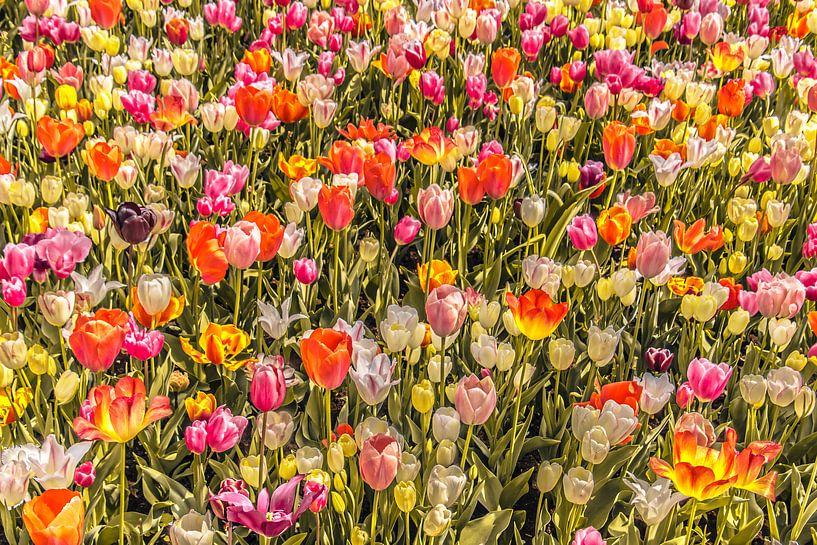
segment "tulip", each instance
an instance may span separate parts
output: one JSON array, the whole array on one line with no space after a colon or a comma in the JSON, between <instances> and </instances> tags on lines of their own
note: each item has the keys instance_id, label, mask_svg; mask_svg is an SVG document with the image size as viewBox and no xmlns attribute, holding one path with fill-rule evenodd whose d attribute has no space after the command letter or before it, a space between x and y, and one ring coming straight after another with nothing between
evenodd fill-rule
<instances>
[{"instance_id":1,"label":"tulip","mask_svg":"<svg viewBox=\"0 0 817 545\"><path fill-rule=\"evenodd\" d=\"M447 530L451 523L452 513L447 509L445 505L437 504L428 512L423 520L423 531L425 535L433 538L441 535Z\"/></svg>"},{"instance_id":2,"label":"tulip","mask_svg":"<svg viewBox=\"0 0 817 545\"><path fill-rule=\"evenodd\" d=\"M267 262L272 260L277 254L283 241L284 232L284 228L276 216L272 214L266 214L256 211L252 211L244 216L243 220L255 224L258 228L260 232L260 251L256 261L263 262Z\"/></svg>"},{"instance_id":3,"label":"tulip","mask_svg":"<svg viewBox=\"0 0 817 545\"><path fill-rule=\"evenodd\" d=\"M250 85L239 88L235 95L235 108L240 119L245 123L251 127L256 127L262 124L266 119L272 107L273 95L269 90Z\"/></svg>"},{"instance_id":4,"label":"tulip","mask_svg":"<svg viewBox=\"0 0 817 545\"><path fill-rule=\"evenodd\" d=\"M355 358L355 367L349 370L349 374L356 387L358 393L367 405L374 406L384 401L388 395L390 388L399 382L391 379L395 367L387 355L382 353L372 356L359 350Z\"/></svg>"},{"instance_id":5,"label":"tulip","mask_svg":"<svg viewBox=\"0 0 817 545\"><path fill-rule=\"evenodd\" d=\"M73 421L74 432L81 438L87 440L99 440L109 442L127 443L151 423L172 415L169 398L157 395L148 401L144 383L138 378L126 376L118 381L115 386L105 385L93 387L88 394L88 398L83 404L80 414Z\"/></svg>"},{"instance_id":6,"label":"tulip","mask_svg":"<svg viewBox=\"0 0 817 545\"><path fill-rule=\"evenodd\" d=\"M460 380L457 386L454 405L460 417L461 422L469 426L484 424L493 412L497 401L495 388L490 376L485 376L480 380L476 375L472 374Z\"/></svg>"},{"instance_id":7,"label":"tulip","mask_svg":"<svg viewBox=\"0 0 817 545\"><path fill-rule=\"evenodd\" d=\"M698 399L704 402L716 400L723 392L732 374L732 368L726 363L715 364L704 358L696 358L691 361L687 370L687 375L691 389Z\"/></svg>"},{"instance_id":8,"label":"tulip","mask_svg":"<svg viewBox=\"0 0 817 545\"><path fill-rule=\"evenodd\" d=\"M354 196L348 186L333 186L323 185L318 195L318 205L321 216L326 226L335 231L341 231L346 229L354 218Z\"/></svg>"},{"instance_id":9,"label":"tulip","mask_svg":"<svg viewBox=\"0 0 817 545\"><path fill-rule=\"evenodd\" d=\"M635 132L634 127L629 127L617 121L613 121L604 127L602 140L605 162L610 168L617 171L624 170L632 160L636 145Z\"/></svg>"},{"instance_id":10,"label":"tulip","mask_svg":"<svg viewBox=\"0 0 817 545\"><path fill-rule=\"evenodd\" d=\"M584 102L585 110L589 118L594 120L604 117L607 113L609 108L610 94L608 87L602 83L594 83L587 91L585 95Z\"/></svg>"},{"instance_id":11,"label":"tulip","mask_svg":"<svg viewBox=\"0 0 817 545\"><path fill-rule=\"evenodd\" d=\"M184 515L177 521L169 526L169 530L170 540L172 545L212 545L216 533L212 530L210 516L206 516L201 514L196 511L191 511Z\"/></svg>"},{"instance_id":12,"label":"tulip","mask_svg":"<svg viewBox=\"0 0 817 545\"><path fill-rule=\"evenodd\" d=\"M38 302L42 315L48 323L56 327L62 327L70 318L74 312L75 304L75 292L56 291L41 293L38 297Z\"/></svg>"},{"instance_id":13,"label":"tulip","mask_svg":"<svg viewBox=\"0 0 817 545\"><path fill-rule=\"evenodd\" d=\"M197 420L185 429L184 435L185 445L190 452L197 455L204 453L207 447L207 433L206 429L207 423L202 420Z\"/></svg>"},{"instance_id":14,"label":"tulip","mask_svg":"<svg viewBox=\"0 0 817 545\"><path fill-rule=\"evenodd\" d=\"M504 89L509 86L516 75L521 61L521 56L518 50L514 48L500 48L493 52L491 56L491 74L494 81L500 89Z\"/></svg>"},{"instance_id":15,"label":"tulip","mask_svg":"<svg viewBox=\"0 0 817 545\"><path fill-rule=\"evenodd\" d=\"M565 499L572 504L579 505L583 505L587 504L594 491L594 481L593 474L589 471L581 467L574 467L567 471L562 480Z\"/></svg>"},{"instance_id":16,"label":"tulip","mask_svg":"<svg viewBox=\"0 0 817 545\"><path fill-rule=\"evenodd\" d=\"M648 232L641 235L636 248L636 267L639 273L647 279L651 279L661 274L665 269L671 256L671 240L661 231Z\"/></svg>"},{"instance_id":17,"label":"tulip","mask_svg":"<svg viewBox=\"0 0 817 545\"><path fill-rule=\"evenodd\" d=\"M45 152L51 157L57 159L65 156L71 153L85 136L85 132L81 124L75 123L69 119L62 120L58 121L48 116L43 116L37 122L36 131L37 139Z\"/></svg>"},{"instance_id":18,"label":"tulip","mask_svg":"<svg viewBox=\"0 0 817 545\"><path fill-rule=\"evenodd\" d=\"M106 214L110 217L113 226L116 232L123 241L132 245L139 244L146 241L150 237L158 219L156 213L152 208L144 207L132 202L124 202L117 207L116 211L109 209L105 209Z\"/></svg>"},{"instance_id":19,"label":"tulip","mask_svg":"<svg viewBox=\"0 0 817 545\"><path fill-rule=\"evenodd\" d=\"M92 462L88 461L79 465L76 469L74 475L74 484L83 488L90 488L96 480L96 471Z\"/></svg>"},{"instance_id":20,"label":"tulip","mask_svg":"<svg viewBox=\"0 0 817 545\"><path fill-rule=\"evenodd\" d=\"M632 224L632 218L626 208L620 205L615 205L610 208L603 210L599 215L596 221L598 227L598 231L604 241L611 246L617 245L625 241L630 235Z\"/></svg>"},{"instance_id":21,"label":"tulip","mask_svg":"<svg viewBox=\"0 0 817 545\"><path fill-rule=\"evenodd\" d=\"M589 215L581 215L573 218L567 228L567 233L572 243L575 248L582 251L592 249L597 242L598 234L595 223Z\"/></svg>"},{"instance_id":22,"label":"tulip","mask_svg":"<svg viewBox=\"0 0 817 545\"><path fill-rule=\"evenodd\" d=\"M554 303L550 296L545 291L537 290L530 290L517 299L511 292L506 294L506 301L512 313L516 326L525 336L532 340L541 340L551 335L565 317L569 309L569 303Z\"/></svg>"},{"instance_id":23,"label":"tulip","mask_svg":"<svg viewBox=\"0 0 817 545\"><path fill-rule=\"evenodd\" d=\"M645 523L649 525L656 525L661 523L677 504L685 499L685 495L673 491L671 487L671 481L665 478L659 478L652 484L631 476L623 481L634 493L631 502Z\"/></svg>"},{"instance_id":24,"label":"tulip","mask_svg":"<svg viewBox=\"0 0 817 545\"><path fill-rule=\"evenodd\" d=\"M244 270L251 266L259 255L261 250L261 232L257 225L251 222L242 220L227 229L223 244L224 252L228 263L236 268Z\"/></svg>"},{"instance_id":25,"label":"tulip","mask_svg":"<svg viewBox=\"0 0 817 545\"><path fill-rule=\"evenodd\" d=\"M287 412L281 411L272 411L261 414L259 419L256 419L257 431L263 438L266 448L274 450L285 446L290 440L294 432L295 425L291 415Z\"/></svg>"},{"instance_id":26,"label":"tulip","mask_svg":"<svg viewBox=\"0 0 817 545\"><path fill-rule=\"evenodd\" d=\"M80 545L83 539L85 508L80 494L66 489L51 489L25 503L22 513L23 522L31 540L34 545L49 545L58 543L62 545Z\"/></svg>"},{"instance_id":27,"label":"tulip","mask_svg":"<svg viewBox=\"0 0 817 545\"><path fill-rule=\"evenodd\" d=\"M762 406L766 399L767 387L766 379L762 375L747 374L740 378L739 385L741 396L747 404L754 408L758 408Z\"/></svg>"},{"instance_id":28,"label":"tulip","mask_svg":"<svg viewBox=\"0 0 817 545\"><path fill-rule=\"evenodd\" d=\"M444 339L454 334L461 328L467 314L467 304L463 292L454 286L446 284L432 290L427 297L425 307L427 319L434 333Z\"/></svg>"},{"instance_id":29,"label":"tulip","mask_svg":"<svg viewBox=\"0 0 817 545\"><path fill-rule=\"evenodd\" d=\"M301 258L293 261L293 271L296 278L299 282L305 285L309 285L315 282L318 276L318 270L315 261L309 258Z\"/></svg>"},{"instance_id":30,"label":"tulip","mask_svg":"<svg viewBox=\"0 0 817 545\"><path fill-rule=\"evenodd\" d=\"M591 526L576 531L574 538L571 545L606 545L607 542L603 539L599 531Z\"/></svg>"},{"instance_id":31,"label":"tulip","mask_svg":"<svg viewBox=\"0 0 817 545\"><path fill-rule=\"evenodd\" d=\"M283 402L286 394L286 381L284 375L282 358L264 358L253 366L253 372L250 387L250 401L261 412L273 411L279 408Z\"/></svg>"},{"instance_id":32,"label":"tulip","mask_svg":"<svg viewBox=\"0 0 817 545\"><path fill-rule=\"evenodd\" d=\"M240 416L233 416L230 409L220 405L214 412L207 421L206 426L206 435L207 445L215 452L224 452L231 449L239 442L248 423L247 418Z\"/></svg>"},{"instance_id":33,"label":"tulip","mask_svg":"<svg viewBox=\"0 0 817 545\"><path fill-rule=\"evenodd\" d=\"M198 339L198 345L204 352L195 349L187 338L179 339L184 352L192 358L195 362L200 364L209 363L216 365L223 365L229 370L235 370L243 366L247 362L235 359L250 343L250 338L248 334L233 325L221 325L211 321Z\"/></svg>"},{"instance_id":34,"label":"tulip","mask_svg":"<svg viewBox=\"0 0 817 545\"><path fill-rule=\"evenodd\" d=\"M789 367L781 367L769 371L766 378L769 398L772 403L780 407L787 407L793 402L803 387L803 379L801 373Z\"/></svg>"},{"instance_id":35,"label":"tulip","mask_svg":"<svg viewBox=\"0 0 817 545\"><path fill-rule=\"evenodd\" d=\"M191 421L202 420L207 420L214 411L216 407L216 400L214 395L198 391L194 397L187 397L184 401L185 407L188 417Z\"/></svg>"},{"instance_id":36,"label":"tulip","mask_svg":"<svg viewBox=\"0 0 817 545\"><path fill-rule=\"evenodd\" d=\"M392 482L396 475L400 459L400 446L394 438L384 434L378 434L368 439L364 442L359 455L359 462L361 477L371 488L378 492L386 489Z\"/></svg>"},{"instance_id":37,"label":"tulip","mask_svg":"<svg viewBox=\"0 0 817 545\"><path fill-rule=\"evenodd\" d=\"M438 184L433 184L427 188L419 190L417 198L417 206L420 218L431 230L439 230L445 227L449 222L453 213L454 201L453 193L449 190L443 190Z\"/></svg>"},{"instance_id":38,"label":"tulip","mask_svg":"<svg viewBox=\"0 0 817 545\"><path fill-rule=\"evenodd\" d=\"M301 357L303 361L304 369L312 382L319 386L328 390L333 390L339 387L345 378L351 365L352 339L348 334L332 329L318 328L300 341Z\"/></svg>"},{"instance_id":39,"label":"tulip","mask_svg":"<svg viewBox=\"0 0 817 545\"><path fill-rule=\"evenodd\" d=\"M172 294L172 285L169 277L165 275L155 275L142 275L137 282L137 293L139 302L143 310L149 315L156 315L164 311L170 302Z\"/></svg>"},{"instance_id":40,"label":"tulip","mask_svg":"<svg viewBox=\"0 0 817 545\"><path fill-rule=\"evenodd\" d=\"M659 413L670 400L675 389L666 373L657 377L649 373L645 373L640 383L642 387L641 397L638 404L640 409L646 413L652 415Z\"/></svg>"},{"instance_id":41,"label":"tulip","mask_svg":"<svg viewBox=\"0 0 817 545\"><path fill-rule=\"evenodd\" d=\"M435 465L429 474L427 483L426 494L430 504L441 504L447 507L453 506L460 497L465 487L467 480L463 470L457 466L444 467L441 465Z\"/></svg>"},{"instance_id":42,"label":"tulip","mask_svg":"<svg viewBox=\"0 0 817 545\"><path fill-rule=\"evenodd\" d=\"M26 499L28 492L30 469L27 463L21 460L10 460L0 464L0 502L8 509L14 509Z\"/></svg>"},{"instance_id":43,"label":"tulip","mask_svg":"<svg viewBox=\"0 0 817 545\"><path fill-rule=\"evenodd\" d=\"M80 364L94 372L104 371L110 368L123 347L128 329L128 315L117 309L101 309L90 315L82 315L78 317L68 342L77 360Z\"/></svg>"}]
</instances>

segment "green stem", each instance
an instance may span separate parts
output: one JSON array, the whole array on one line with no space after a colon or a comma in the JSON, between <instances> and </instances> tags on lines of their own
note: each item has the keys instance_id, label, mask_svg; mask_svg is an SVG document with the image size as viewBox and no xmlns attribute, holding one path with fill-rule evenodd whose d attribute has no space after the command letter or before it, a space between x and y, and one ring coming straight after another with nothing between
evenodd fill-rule
<instances>
[{"instance_id":1,"label":"green stem","mask_svg":"<svg viewBox=\"0 0 817 545\"><path fill-rule=\"evenodd\" d=\"M372 514L370 532L370 544L373 545L375 544L376 527L377 519L377 514L378 504L380 492L376 490L374 497L373 507Z\"/></svg>"},{"instance_id":2,"label":"green stem","mask_svg":"<svg viewBox=\"0 0 817 545\"><path fill-rule=\"evenodd\" d=\"M469 425L466 436L461 461L461 467L464 472L467 465L467 458L469 450L470 443L472 438L473 430L473 425Z\"/></svg>"},{"instance_id":3,"label":"green stem","mask_svg":"<svg viewBox=\"0 0 817 545\"><path fill-rule=\"evenodd\" d=\"M125 545L124 530L125 530L126 494L127 483L126 474L126 457L127 447L126 443L121 443L120 448L120 514L119 537L119 545Z\"/></svg>"},{"instance_id":4,"label":"green stem","mask_svg":"<svg viewBox=\"0 0 817 545\"><path fill-rule=\"evenodd\" d=\"M325 408L327 439L327 447L331 443L332 431L331 408L331 390L327 389L325 391Z\"/></svg>"},{"instance_id":5,"label":"green stem","mask_svg":"<svg viewBox=\"0 0 817 545\"><path fill-rule=\"evenodd\" d=\"M691 545L692 533L697 512L697 500L693 498L692 500L691 512L688 521L688 525L685 542L685 545Z\"/></svg>"}]
</instances>

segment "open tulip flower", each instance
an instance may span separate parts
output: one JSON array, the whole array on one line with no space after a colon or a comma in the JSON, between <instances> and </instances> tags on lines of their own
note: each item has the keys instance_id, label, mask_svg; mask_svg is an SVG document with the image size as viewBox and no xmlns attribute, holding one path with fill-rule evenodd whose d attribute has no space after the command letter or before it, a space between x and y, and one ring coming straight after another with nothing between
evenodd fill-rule
<instances>
[{"instance_id":1,"label":"open tulip flower","mask_svg":"<svg viewBox=\"0 0 817 545\"><path fill-rule=\"evenodd\" d=\"M47 545L158 543L184 545L296 543L370 545L605 545L807 543L817 532L817 397L817 3L756 0L415 0L0 1L0 214L0 543Z\"/></svg>"}]
</instances>

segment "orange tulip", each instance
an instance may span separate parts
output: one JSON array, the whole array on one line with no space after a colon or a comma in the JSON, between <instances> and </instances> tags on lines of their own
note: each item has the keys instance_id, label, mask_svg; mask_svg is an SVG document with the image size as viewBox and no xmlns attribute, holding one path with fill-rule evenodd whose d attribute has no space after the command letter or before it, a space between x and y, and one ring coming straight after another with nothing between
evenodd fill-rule
<instances>
[{"instance_id":1,"label":"orange tulip","mask_svg":"<svg viewBox=\"0 0 817 545\"><path fill-rule=\"evenodd\" d=\"M354 217L354 198L348 186L333 186L323 185L318 195L318 205L321 216L326 226L335 231L341 231L349 225Z\"/></svg>"},{"instance_id":2,"label":"orange tulip","mask_svg":"<svg viewBox=\"0 0 817 545\"><path fill-rule=\"evenodd\" d=\"M803 39L809 34L808 15L810 14L811 10L801 12L795 9L787 18L786 25L787 34L793 37Z\"/></svg>"},{"instance_id":3,"label":"orange tulip","mask_svg":"<svg viewBox=\"0 0 817 545\"><path fill-rule=\"evenodd\" d=\"M94 372L104 371L110 368L122 349L126 335L129 330L127 314L120 309L98 309L94 314L80 315L77 319L73 331L68 340L71 348L77 360L80 364Z\"/></svg>"},{"instance_id":4,"label":"orange tulip","mask_svg":"<svg viewBox=\"0 0 817 545\"><path fill-rule=\"evenodd\" d=\"M364 182L370 194L376 199L380 201L394 202L389 199L396 199L398 195L395 188L396 168L395 163L386 152L380 152L366 159L363 166Z\"/></svg>"},{"instance_id":5,"label":"orange tulip","mask_svg":"<svg viewBox=\"0 0 817 545\"><path fill-rule=\"evenodd\" d=\"M222 365L229 370L233 371L247 364L252 359L237 360L236 358L250 343L250 338L247 333L233 325L222 325L211 322L201 334L197 342L203 352L194 348L188 339L180 337L181 349L197 363L203 364L210 363L216 365Z\"/></svg>"},{"instance_id":6,"label":"orange tulip","mask_svg":"<svg viewBox=\"0 0 817 545\"><path fill-rule=\"evenodd\" d=\"M201 221L193 224L190 229L186 243L189 258L192 265L201 275L202 282L209 285L217 283L224 279L229 266L225 253L216 235L216 227L208 222Z\"/></svg>"},{"instance_id":7,"label":"orange tulip","mask_svg":"<svg viewBox=\"0 0 817 545\"><path fill-rule=\"evenodd\" d=\"M89 0L88 4L93 21L97 23L101 28L108 29L112 28L118 23L122 10L122 5L121 0Z\"/></svg>"},{"instance_id":8,"label":"orange tulip","mask_svg":"<svg viewBox=\"0 0 817 545\"><path fill-rule=\"evenodd\" d=\"M811 331L817 336L817 311L810 311L807 315L807 320Z\"/></svg>"},{"instance_id":9,"label":"orange tulip","mask_svg":"<svg viewBox=\"0 0 817 545\"><path fill-rule=\"evenodd\" d=\"M738 68L743 64L745 53L742 45L725 42L720 42L715 45L710 53L713 65L719 72L724 73L732 72Z\"/></svg>"},{"instance_id":10,"label":"orange tulip","mask_svg":"<svg viewBox=\"0 0 817 545\"><path fill-rule=\"evenodd\" d=\"M477 176L480 180L486 192L491 199L499 199L505 196L510 188L513 174L513 165L510 159L504 154L491 154L480 162L477 168Z\"/></svg>"},{"instance_id":11,"label":"orange tulip","mask_svg":"<svg viewBox=\"0 0 817 545\"><path fill-rule=\"evenodd\" d=\"M634 153L636 144L635 129L622 123L617 121L613 121L603 128L602 143L605 161L607 165L614 170L620 171L626 168L631 161Z\"/></svg>"},{"instance_id":12,"label":"orange tulip","mask_svg":"<svg viewBox=\"0 0 817 545\"><path fill-rule=\"evenodd\" d=\"M677 245L682 252L691 255L697 254L702 251L714 251L720 248L725 244L721 227L717 225L713 226L710 230L705 232L706 219L702 218L696 221L687 229L685 223L679 220L674 221L675 228L674 233L674 238Z\"/></svg>"},{"instance_id":13,"label":"orange tulip","mask_svg":"<svg viewBox=\"0 0 817 545\"><path fill-rule=\"evenodd\" d=\"M166 131L171 131L181 127L189 123L195 125L198 123L195 119L185 108L185 101L182 97L173 95L162 97L157 99L157 106L155 111L150 114L150 118L153 125L156 129Z\"/></svg>"},{"instance_id":14,"label":"orange tulip","mask_svg":"<svg viewBox=\"0 0 817 545\"><path fill-rule=\"evenodd\" d=\"M33 399L32 389L28 388L18 388L13 393L7 388L0 390L0 426L5 426L17 420L24 412L27 407Z\"/></svg>"},{"instance_id":15,"label":"orange tulip","mask_svg":"<svg viewBox=\"0 0 817 545\"><path fill-rule=\"evenodd\" d=\"M45 233L48 228L48 207L39 207L32 211L29 217L29 233Z\"/></svg>"},{"instance_id":16,"label":"orange tulip","mask_svg":"<svg viewBox=\"0 0 817 545\"><path fill-rule=\"evenodd\" d=\"M665 159L669 158L672 153L678 153L682 159L686 160L686 146L683 144L677 144L669 139L657 139L655 142L652 154L657 155Z\"/></svg>"},{"instance_id":17,"label":"orange tulip","mask_svg":"<svg viewBox=\"0 0 817 545\"><path fill-rule=\"evenodd\" d=\"M421 288L424 293L429 292L444 284L454 284L458 275L458 271L453 269L447 261L441 260L432 260L430 264L430 285L427 291L426 284L429 278L429 264L418 265L418 276Z\"/></svg>"},{"instance_id":18,"label":"orange tulip","mask_svg":"<svg viewBox=\"0 0 817 545\"><path fill-rule=\"evenodd\" d=\"M621 405L629 405L637 415L639 411L638 403L642 392L642 386L637 380L610 383L600 387L596 386L598 391L591 394L590 400L586 402L576 403L577 406L589 406L601 411L607 401L612 400Z\"/></svg>"},{"instance_id":19,"label":"orange tulip","mask_svg":"<svg viewBox=\"0 0 817 545\"><path fill-rule=\"evenodd\" d=\"M733 471L735 451L725 443L720 450L699 446L694 431L681 431L674 434L673 464L654 457L650 459L650 467L657 476L670 479L680 493L701 501L718 497L732 487L739 477Z\"/></svg>"},{"instance_id":20,"label":"orange tulip","mask_svg":"<svg viewBox=\"0 0 817 545\"><path fill-rule=\"evenodd\" d=\"M246 50L241 62L251 67L256 74L267 73L270 71L272 64L272 58L270 52L267 48L260 48L253 51Z\"/></svg>"},{"instance_id":21,"label":"orange tulip","mask_svg":"<svg viewBox=\"0 0 817 545\"><path fill-rule=\"evenodd\" d=\"M680 123L688 119L692 113L692 109L682 100L677 100L674 102L675 106L672 112L672 119Z\"/></svg>"},{"instance_id":22,"label":"orange tulip","mask_svg":"<svg viewBox=\"0 0 817 545\"><path fill-rule=\"evenodd\" d=\"M318 162L323 166L330 170L333 174L349 174L356 173L358 176L358 186L364 185L364 166L366 158L366 154L359 146L343 141L334 141L326 157L319 157Z\"/></svg>"},{"instance_id":23,"label":"orange tulip","mask_svg":"<svg viewBox=\"0 0 817 545\"><path fill-rule=\"evenodd\" d=\"M704 286L704 282L702 278L693 276L687 277L680 277L676 276L670 278L667 285L671 292L677 296L681 297L688 294L694 295L698 295L702 293Z\"/></svg>"},{"instance_id":24,"label":"orange tulip","mask_svg":"<svg viewBox=\"0 0 817 545\"><path fill-rule=\"evenodd\" d=\"M718 111L722 114L731 117L735 117L740 116L746 103L747 96L744 87L744 81L741 79L735 79L730 81L719 90L717 95L718 105Z\"/></svg>"},{"instance_id":25,"label":"orange tulip","mask_svg":"<svg viewBox=\"0 0 817 545\"><path fill-rule=\"evenodd\" d=\"M49 489L24 504L22 512L23 523L34 545L80 545L83 539L85 508L80 493L66 489Z\"/></svg>"},{"instance_id":26,"label":"orange tulip","mask_svg":"<svg viewBox=\"0 0 817 545\"><path fill-rule=\"evenodd\" d=\"M0 80L3 80L3 88L9 96L16 100L21 100L21 97L17 89L11 82L16 78L20 78L20 69L14 63L7 61L4 57L0 57Z\"/></svg>"},{"instance_id":27,"label":"orange tulip","mask_svg":"<svg viewBox=\"0 0 817 545\"><path fill-rule=\"evenodd\" d=\"M92 145L88 145L82 154L91 174L96 177L106 182L110 182L115 177L119 170L122 160L122 153L119 147L115 144L111 145L104 141L99 141Z\"/></svg>"},{"instance_id":28,"label":"orange tulip","mask_svg":"<svg viewBox=\"0 0 817 545\"><path fill-rule=\"evenodd\" d=\"M149 328L155 328L164 325L177 318L182 314L185 304L185 299L184 295L176 296L171 295L169 302L166 308L154 315L149 314L145 309L139 300L137 289L134 287L131 291L132 308L131 311L135 319L143 326Z\"/></svg>"},{"instance_id":29,"label":"orange tulip","mask_svg":"<svg viewBox=\"0 0 817 545\"><path fill-rule=\"evenodd\" d=\"M48 155L53 158L60 158L71 153L85 136L85 132L82 125L67 118L59 121L47 116L43 116L37 123L37 138L40 144Z\"/></svg>"},{"instance_id":30,"label":"orange tulip","mask_svg":"<svg viewBox=\"0 0 817 545\"><path fill-rule=\"evenodd\" d=\"M559 88L563 91L571 94L576 92L581 87L582 83L581 81L574 81L570 75L570 63L565 63L560 69L561 76L559 82Z\"/></svg>"},{"instance_id":31,"label":"orange tulip","mask_svg":"<svg viewBox=\"0 0 817 545\"><path fill-rule=\"evenodd\" d=\"M273 259L276 255L282 243L285 229L274 214L266 214L256 211L252 211L244 216L243 220L256 224L261 233L261 249L256 261L263 262L267 262Z\"/></svg>"},{"instance_id":32,"label":"orange tulip","mask_svg":"<svg viewBox=\"0 0 817 545\"><path fill-rule=\"evenodd\" d=\"M771 441L757 441L750 444L742 451L738 453L735 448L737 435L734 429L726 428L726 439L719 450L698 445L695 432L689 431L676 432L674 436L673 464L657 458L650 459L650 467L656 475L672 480L677 490L683 494L701 501L716 498L733 487L750 491L763 496L770 500L774 500L777 474L773 472L758 478L762 466L773 459L781 451L781 446Z\"/></svg>"},{"instance_id":33,"label":"orange tulip","mask_svg":"<svg viewBox=\"0 0 817 545\"><path fill-rule=\"evenodd\" d=\"M187 397L184 401L186 411L190 420L194 421L202 419L206 420L215 410L217 406L217 402L213 394L199 391L192 397Z\"/></svg>"},{"instance_id":34,"label":"orange tulip","mask_svg":"<svg viewBox=\"0 0 817 545\"><path fill-rule=\"evenodd\" d=\"M309 110L299 102L296 94L280 86L276 86L273 92L271 105L271 109L275 116L283 123L294 123L308 116Z\"/></svg>"},{"instance_id":35,"label":"orange tulip","mask_svg":"<svg viewBox=\"0 0 817 545\"><path fill-rule=\"evenodd\" d=\"M264 122L271 109L273 98L272 93L266 89L262 89L252 86L245 86L237 90L235 97L235 103L236 111L240 119L250 126L255 127Z\"/></svg>"},{"instance_id":36,"label":"orange tulip","mask_svg":"<svg viewBox=\"0 0 817 545\"><path fill-rule=\"evenodd\" d=\"M540 290L530 290L517 299L511 292L506 293L506 300L519 330L527 337L532 340L541 340L551 335L566 315L569 309L569 303L554 303L547 292Z\"/></svg>"},{"instance_id":37,"label":"orange tulip","mask_svg":"<svg viewBox=\"0 0 817 545\"><path fill-rule=\"evenodd\" d=\"M394 132L391 126L381 123L375 125L372 119L362 118L357 126L349 122L346 129L338 129L338 132L349 140L366 140L370 142L385 138L390 139L394 139Z\"/></svg>"},{"instance_id":38,"label":"orange tulip","mask_svg":"<svg viewBox=\"0 0 817 545\"><path fill-rule=\"evenodd\" d=\"M439 127L424 128L420 133L403 143L405 147L412 157L425 165L430 166L437 164L441 161L450 153L456 149L455 143L449 138L445 136Z\"/></svg>"},{"instance_id":39,"label":"orange tulip","mask_svg":"<svg viewBox=\"0 0 817 545\"><path fill-rule=\"evenodd\" d=\"M494 81L501 90L510 85L516 75L521 62L521 54L516 48L500 48L493 53L491 57L491 74Z\"/></svg>"},{"instance_id":40,"label":"orange tulip","mask_svg":"<svg viewBox=\"0 0 817 545\"><path fill-rule=\"evenodd\" d=\"M706 141L710 141L716 137L718 127L726 127L729 120L728 116L720 114L716 114L711 116L706 123L702 125L698 125L698 135Z\"/></svg>"},{"instance_id":41,"label":"orange tulip","mask_svg":"<svg viewBox=\"0 0 817 545\"><path fill-rule=\"evenodd\" d=\"M278 160L278 166L284 175L291 179L296 181L302 178L313 175L317 170L317 161L313 159L309 159L297 154L290 156L288 160L284 160L284 155L281 153Z\"/></svg>"},{"instance_id":42,"label":"orange tulip","mask_svg":"<svg viewBox=\"0 0 817 545\"><path fill-rule=\"evenodd\" d=\"M603 240L609 245L614 246L624 242L630 235L632 223L632 218L627 209L621 205L615 205L610 208L602 211L597 218L597 225L599 233Z\"/></svg>"},{"instance_id":43,"label":"orange tulip","mask_svg":"<svg viewBox=\"0 0 817 545\"><path fill-rule=\"evenodd\" d=\"M483 184L480 180L477 175L476 169L472 167L459 167L457 171L458 190L461 200L465 203L472 206L481 202L485 195L485 189Z\"/></svg>"},{"instance_id":44,"label":"orange tulip","mask_svg":"<svg viewBox=\"0 0 817 545\"><path fill-rule=\"evenodd\" d=\"M108 442L127 443L153 422L170 416L172 412L169 397L158 395L148 401L144 383L138 378L127 376L118 381L115 386L106 385L96 386L90 390L78 417L73 420L73 428L78 437L85 440L99 440Z\"/></svg>"},{"instance_id":45,"label":"orange tulip","mask_svg":"<svg viewBox=\"0 0 817 545\"><path fill-rule=\"evenodd\" d=\"M308 336L301 339L300 346L304 369L311 381L317 385L328 390L334 390L342 384L350 368L352 349L352 339L347 333L328 328L318 328Z\"/></svg>"}]
</instances>

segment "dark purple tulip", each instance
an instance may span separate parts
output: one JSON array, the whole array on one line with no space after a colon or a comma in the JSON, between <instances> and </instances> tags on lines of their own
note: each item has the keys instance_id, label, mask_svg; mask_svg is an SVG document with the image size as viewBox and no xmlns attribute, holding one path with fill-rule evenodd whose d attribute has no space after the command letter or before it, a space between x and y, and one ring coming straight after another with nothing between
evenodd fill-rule
<instances>
[{"instance_id":1,"label":"dark purple tulip","mask_svg":"<svg viewBox=\"0 0 817 545\"><path fill-rule=\"evenodd\" d=\"M646 350L645 357L644 355L647 366L651 371L663 373L669 369L674 359L674 354L669 350L665 348L659 348L651 347Z\"/></svg>"},{"instance_id":2,"label":"dark purple tulip","mask_svg":"<svg viewBox=\"0 0 817 545\"><path fill-rule=\"evenodd\" d=\"M118 206L116 211L111 210L106 208L105 211L112 221L117 232L124 241L134 245L139 244L147 240L150 236L152 230L156 224L157 218L156 213L150 208L144 207L132 202L124 202Z\"/></svg>"}]
</instances>

